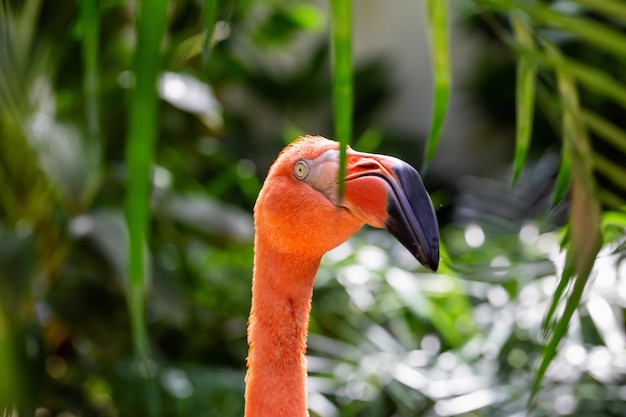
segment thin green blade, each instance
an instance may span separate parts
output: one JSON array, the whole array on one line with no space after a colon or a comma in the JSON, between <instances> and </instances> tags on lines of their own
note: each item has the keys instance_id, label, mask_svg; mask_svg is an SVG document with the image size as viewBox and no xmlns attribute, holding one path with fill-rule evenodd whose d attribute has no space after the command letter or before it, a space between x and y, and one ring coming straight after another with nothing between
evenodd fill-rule
<instances>
[{"instance_id":1,"label":"thin green blade","mask_svg":"<svg viewBox=\"0 0 626 417\"><path fill-rule=\"evenodd\" d=\"M626 3L623 2L623 0L604 0L600 1L596 0L574 0L575 2L588 8L604 14L612 18L618 17L622 18L626 18Z\"/></svg>"},{"instance_id":2,"label":"thin green blade","mask_svg":"<svg viewBox=\"0 0 626 417\"><path fill-rule=\"evenodd\" d=\"M517 113L516 126L516 144L514 162L513 185L515 185L526 161L530 145L532 132L536 82L536 64L533 58L529 55L522 55L518 57L517 65L516 86L516 109ZM512 21L515 38L518 44L523 48L530 51L534 50L534 43L531 29L527 21L526 15L519 13L512 13Z\"/></svg>"},{"instance_id":3,"label":"thin green blade","mask_svg":"<svg viewBox=\"0 0 626 417\"><path fill-rule=\"evenodd\" d=\"M98 112L98 66L97 55L99 32L99 19L98 8L96 0L80 0L80 15L82 34L82 41L83 63L85 70L85 77L83 86L87 104L87 125L90 136L97 138L99 133Z\"/></svg>"},{"instance_id":4,"label":"thin green blade","mask_svg":"<svg viewBox=\"0 0 626 417\"><path fill-rule=\"evenodd\" d=\"M146 385L146 414L156 416L160 410L158 406L158 392L153 381L154 376L146 360L149 356L149 348L145 318L146 253L149 217L149 208L154 147L157 131L157 80L161 59L161 48L165 27L167 0L154 0L149 2L144 0L139 3L137 30L137 43L134 61L134 88L131 99L130 119L126 152L128 175L126 202L126 212L129 237L129 277L127 298L128 302L134 353L143 372L149 379Z\"/></svg>"},{"instance_id":5,"label":"thin green blade","mask_svg":"<svg viewBox=\"0 0 626 417\"><path fill-rule=\"evenodd\" d=\"M571 179L571 171L569 157L569 153L563 149L561 160L559 168L551 201L551 206L554 206L560 202L564 198L568 191L570 187Z\"/></svg>"},{"instance_id":6,"label":"thin green blade","mask_svg":"<svg viewBox=\"0 0 626 417\"><path fill-rule=\"evenodd\" d=\"M422 166L422 173L426 171L436 152L443 128L448 104L451 85L451 73L449 59L449 53L447 31L447 2L438 0L428 0L426 3L428 19L428 24L427 24L433 69L434 92L433 109L431 120L431 125L424 155Z\"/></svg>"},{"instance_id":7,"label":"thin green blade","mask_svg":"<svg viewBox=\"0 0 626 417\"><path fill-rule=\"evenodd\" d=\"M151 2L141 1L138 19L138 39L134 65L135 85L131 100L131 108L127 147L128 178L126 208L130 244L129 297L133 327L134 344L137 355L141 358L147 357L148 350L143 317L144 297L143 297L145 273L144 264L148 219L154 144L157 132L157 121L156 116L157 96L156 87L159 68L157 64L161 62L160 51L165 25L166 0L156 0Z\"/></svg>"},{"instance_id":8,"label":"thin green blade","mask_svg":"<svg viewBox=\"0 0 626 417\"><path fill-rule=\"evenodd\" d=\"M333 98L335 125L335 139L340 142L339 196L340 200L343 196L346 165L347 146L350 142L352 134L353 92L351 45L352 10L350 0L331 0L332 18L333 89Z\"/></svg>"},{"instance_id":9,"label":"thin green blade","mask_svg":"<svg viewBox=\"0 0 626 417\"><path fill-rule=\"evenodd\" d=\"M204 63L208 62L210 55L211 44L216 18L217 4L217 0L204 0L203 5L203 14L205 30L203 42L203 57Z\"/></svg>"},{"instance_id":10,"label":"thin green blade","mask_svg":"<svg viewBox=\"0 0 626 417\"><path fill-rule=\"evenodd\" d=\"M86 102L87 142L84 148L88 151L86 155L88 165L95 168L87 171L88 175L82 195L83 202L91 200L96 192L100 177L101 155L99 116L99 98L98 44L100 33L100 25L98 3L94 0L80 0L80 16L82 35L83 64L85 69L83 88Z\"/></svg>"},{"instance_id":11,"label":"thin green blade","mask_svg":"<svg viewBox=\"0 0 626 417\"><path fill-rule=\"evenodd\" d=\"M615 184L615 186L620 187L626 191L626 184L624 184L624 179L626 179L626 169L622 166L618 164L607 158L599 153L595 153L594 156L594 163L595 167L599 173L603 174L604 176Z\"/></svg>"},{"instance_id":12,"label":"thin green blade","mask_svg":"<svg viewBox=\"0 0 626 417\"><path fill-rule=\"evenodd\" d=\"M540 363L533 379L530 400L532 402L539 389L546 372L557 353L557 348L568 328L571 318L578 306L601 244L601 209L595 190L593 154L585 126L582 122L581 111L575 82L566 72L557 69L557 81L563 107L562 121L563 139L567 146L563 147L564 152L568 152L572 170L572 193L569 223L570 242L566 257L566 265L555 293L544 324L551 327L546 330L548 340L540 357ZM563 291L573 281L573 287L566 302L563 314L552 324L553 315L561 301ZM546 45L547 53L559 59L560 52L554 46Z\"/></svg>"},{"instance_id":13,"label":"thin green blade","mask_svg":"<svg viewBox=\"0 0 626 417\"><path fill-rule=\"evenodd\" d=\"M541 354L539 366L535 372L532 383L531 389L530 404L533 401L541 386L542 381L552 361L556 357L558 345L569 328L569 324L574 313L578 307L592 267L595 260L595 256L596 252L590 262L586 264L587 269L577 271L577 276L574 282L573 289L566 302L565 308L562 315L551 327L551 334L548 343L544 347ZM563 274L562 280L559 284L559 288L563 281L570 279ZM570 250L567 256L569 258L576 255ZM576 261L570 260L571 264Z\"/></svg>"},{"instance_id":14,"label":"thin green blade","mask_svg":"<svg viewBox=\"0 0 626 417\"><path fill-rule=\"evenodd\" d=\"M594 19L584 17L580 17L569 12L559 11L552 7L539 2L531 2L523 0L484 0L483 3L492 8L504 12L510 12L516 10L520 10L528 14L537 25L545 26L572 33L581 39L606 51L620 57L626 57L626 50L623 46L626 42L626 35L610 28Z\"/></svg>"},{"instance_id":15,"label":"thin green blade","mask_svg":"<svg viewBox=\"0 0 626 417\"><path fill-rule=\"evenodd\" d=\"M622 152L626 154L626 132L597 114L587 110L582 112L583 120L591 131L598 135L598 136L617 148Z\"/></svg>"}]
</instances>

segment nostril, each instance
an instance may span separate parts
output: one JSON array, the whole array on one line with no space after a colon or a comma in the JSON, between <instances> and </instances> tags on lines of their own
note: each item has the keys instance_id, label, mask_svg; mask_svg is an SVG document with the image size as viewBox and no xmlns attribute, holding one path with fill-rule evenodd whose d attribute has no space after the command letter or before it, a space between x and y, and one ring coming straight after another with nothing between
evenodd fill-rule
<instances>
[{"instance_id":1,"label":"nostril","mask_svg":"<svg viewBox=\"0 0 626 417\"><path fill-rule=\"evenodd\" d=\"M376 162L372 161L364 161L357 164L357 167L362 170L374 170L378 168L379 168L379 166Z\"/></svg>"}]
</instances>

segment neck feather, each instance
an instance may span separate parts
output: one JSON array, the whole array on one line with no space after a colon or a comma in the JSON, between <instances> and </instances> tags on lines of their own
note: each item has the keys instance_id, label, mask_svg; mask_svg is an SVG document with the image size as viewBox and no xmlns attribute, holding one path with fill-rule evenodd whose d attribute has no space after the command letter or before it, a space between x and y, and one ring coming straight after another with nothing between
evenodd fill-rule
<instances>
[{"instance_id":1,"label":"neck feather","mask_svg":"<svg viewBox=\"0 0 626 417\"><path fill-rule=\"evenodd\" d=\"M252 303L248 329L249 352L248 357L248 370L246 376L245 417L308 417L306 386L306 342L313 283L320 261L320 257L306 259L287 253L279 253L257 238L255 242L255 254L252 293Z\"/></svg>"}]
</instances>

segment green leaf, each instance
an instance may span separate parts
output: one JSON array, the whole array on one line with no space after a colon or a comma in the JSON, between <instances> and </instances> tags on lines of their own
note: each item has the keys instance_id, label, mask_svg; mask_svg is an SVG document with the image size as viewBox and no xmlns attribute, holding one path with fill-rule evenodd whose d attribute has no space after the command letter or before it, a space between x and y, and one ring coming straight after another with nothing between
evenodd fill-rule
<instances>
[{"instance_id":1,"label":"green leaf","mask_svg":"<svg viewBox=\"0 0 626 417\"><path fill-rule=\"evenodd\" d=\"M626 153L626 132L597 114L587 110L582 111L583 120L590 130L606 141L620 150L624 153Z\"/></svg>"},{"instance_id":2,"label":"green leaf","mask_svg":"<svg viewBox=\"0 0 626 417\"><path fill-rule=\"evenodd\" d=\"M557 29L567 31L578 36L579 38L597 46L617 56L626 58L626 50L623 46L626 42L626 36L615 30L611 29L606 25L595 20L583 17L577 17L570 14L554 10L550 7L540 3L517 0L486 0L481 2L496 9L506 12L510 12L513 10L520 10L526 12L539 25L543 25Z\"/></svg>"},{"instance_id":3,"label":"green leaf","mask_svg":"<svg viewBox=\"0 0 626 417\"><path fill-rule=\"evenodd\" d=\"M555 322L554 316L565 291L574 273L574 265L572 257L566 257L564 267L559 282L556 287L549 307L542 322L542 330L544 339L548 340L551 329Z\"/></svg>"},{"instance_id":4,"label":"green leaf","mask_svg":"<svg viewBox=\"0 0 626 417\"><path fill-rule=\"evenodd\" d=\"M565 267L545 319L547 343L542 352L538 368L533 379L530 400L532 402L541 385L544 376L550 364L556 355L558 346L568 328L571 318L578 306L601 244L601 209L595 192L593 153L585 127L582 121L581 112L575 81L564 70L557 69L557 78L559 91L563 105L562 124L564 145L563 150L569 154L572 170L572 192L569 222L570 241L566 257ZM552 323L552 318L563 297L564 291L571 284L573 289L567 298L562 315ZM560 52L554 46L546 45L547 55L560 59Z\"/></svg>"},{"instance_id":5,"label":"green leaf","mask_svg":"<svg viewBox=\"0 0 626 417\"><path fill-rule=\"evenodd\" d=\"M531 396L529 402L531 403L538 392L546 372L557 353L557 349L560 342L567 331L572 316L578 306L595 258L595 252L592 261L587 263L588 269L576 271L578 275L574 282L573 288L566 302L565 308L560 318L553 324L549 321L545 321L544 324L550 326L551 334L545 334L549 338L548 342L543 349L540 358L540 363L534 375L531 388ZM566 267L553 297L549 312L550 317L554 314L556 307L560 301L559 297L572 278L573 267L576 262L574 252L570 250L567 254L566 261Z\"/></svg>"},{"instance_id":6,"label":"green leaf","mask_svg":"<svg viewBox=\"0 0 626 417\"><path fill-rule=\"evenodd\" d=\"M572 59L564 58L553 59L549 57L545 62L579 81L583 85L599 94L615 101L622 106L626 107L626 88L623 83L610 76L606 72Z\"/></svg>"},{"instance_id":7,"label":"green leaf","mask_svg":"<svg viewBox=\"0 0 626 417\"><path fill-rule=\"evenodd\" d=\"M289 4L288 12L289 16L295 24L302 29L312 31L319 31L323 29L325 24L325 18L320 9L311 4L304 2L299 2Z\"/></svg>"},{"instance_id":8,"label":"green leaf","mask_svg":"<svg viewBox=\"0 0 626 417\"><path fill-rule=\"evenodd\" d=\"M415 279L410 273L399 272L388 274L388 282L404 305L408 309L418 316L427 319L440 333L447 342L452 346L460 346L467 337L467 333L471 333L475 331L472 319L468 329L460 329L455 322L455 316L435 299L428 296L420 286L420 281ZM457 303L463 311L462 314L468 317L472 314L470 305L456 277L451 276L444 278L438 278L448 280L452 287L446 294L446 304Z\"/></svg>"},{"instance_id":9,"label":"green leaf","mask_svg":"<svg viewBox=\"0 0 626 417\"><path fill-rule=\"evenodd\" d=\"M600 1L596 0L574 0L575 2L584 6L590 9L604 14L610 18L626 18L626 4L621 0L604 0Z\"/></svg>"},{"instance_id":10,"label":"green leaf","mask_svg":"<svg viewBox=\"0 0 626 417\"><path fill-rule=\"evenodd\" d=\"M626 200L622 197L607 189L599 189L598 192L598 198L601 203L607 207L611 209L618 210L622 210L626 211Z\"/></svg>"},{"instance_id":11,"label":"green leaf","mask_svg":"<svg viewBox=\"0 0 626 417\"><path fill-rule=\"evenodd\" d=\"M383 139L383 134L380 130L374 129L367 129L355 143L355 149L362 152L374 152L379 146Z\"/></svg>"},{"instance_id":12,"label":"green leaf","mask_svg":"<svg viewBox=\"0 0 626 417\"><path fill-rule=\"evenodd\" d=\"M98 60L98 44L100 33L100 25L98 3L94 0L80 0L80 17L82 33L82 41L83 63L85 71L83 86L86 103L87 141L84 148L89 152L85 152L85 157L88 161L85 165L92 168L85 171L87 176L81 196L84 203L92 199L96 192L100 177L101 153L99 117L99 105L98 98L100 85L99 81Z\"/></svg>"},{"instance_id":13,"label":"green leaf","mask_svg":"<svg viewBox=\"0 0 626 417\"><path fill-rule=\"evenodd\" d=\"M351 42L351 28L352 12L350 0L331 0L332 24L333 84L333 98L335 122L335 139L340 142L339 196L341 200L343 194L345 173L346 171L347 147L351 140L352 132L353 92Z\"/></svg>"},{"instance_id":14,"label":"green leaf","mask_svg":"<svg viewBox=\"0 0 626 417\"><path fill-rule=\"evenodd\" d=\"M565 196L570 188L571 178L571 170L570 153L564 149L569 144L565 141L562 146L559 168L550 204L553 207L559 203ZM553 94L550 93L546 87L539 84L539 88L537 91L537 103L547 120L554 130L558 133L560 125L558 118L562 110L560 104Z\"/></svg>"},{"instance_id":15,"label":"green leaf","mask_svg":"<svg viewBox=\"0 0 626 417\"><path fill-rule=\"evenodd\" d=\"M10 323L6 316L3 308L0 308L0 365L4 371L0 375L0 416L4 416L8 417L15 414L13 410L16 406L16 399L18 399L23 382L21 377L22 371L18 365L19 361L15 351L15 336L11 328Z\"/></svg>"},{"instance_id":16,"label":"green leaf","mask_svg":"<svg viewBox=\"0 0 626 417\"><path fill-rule=\"evenodd\" d=\"M156 0L152 2L141 2L139 7L137 46L134 63L134 75L135 87L132 95L127 147L128 180L126 204L126 212L129 231L130 250L129 283L129 297L133 327L134 346L139 357L144 359L148 354L148 348L145 336L145 323L143 317L144 299L143 295L145 279L144 251L147 234L151 181L151 174L153 166L153 150L157 132L157 120L156 116L157 104L157 78L161 60L160 51L165 25L166 0Z\"/></svg>"},{"instance_id":17,"label":"green leaf","mask_svg":"<svg viewBox=\"0 0 626 417\"><path fill-rule=\"evenodd\" d=\"M561 155L561 159L553 193L551 202L551 206L554 206L560 202L564 198L570 187L571 177L571 165L569 153L563 149Z\"/></svg>"},{"instance_id":18,"label":"green leaf","mask_svg":"<svg viewBox=\"0 0 626 417\"><path fill-rule=\"evenodd\" d=\"M532 132L536 81L536 61L528 55L522 55L518 57L517 65L516 86L516 109L517 113L516 128L516 146L514 162L513 185L515 185L517 181L525 163L530 145ZM516 42L525 49L533 51L534 47L532 31L527 21L527 16L521 13L512 13L512 21Z\"/></svg>"},{"instance_id":19,"label":"green leaf","mask_svg":"<svg viewBox=\"0 0 626 417\"><path fill-rule=\"evenodd\" d=\"M436 152L443 128L449 99L451 80L447 33L447 2L438 0L428 0L426 3L428 14L428 24L427 24L433 69L434 92L433 109L431 120L431 124L422 166L422 173L426 171Z\"/></svg>"},{"instance_id":20,"label":"green leaf","mask_svg":"<svg viewBox=\"0 0 626 417\"><path fill-rule=\"evenodd\" d=\"M602 227L604 228L608 226L616 226L626 230L626 212L620 211L608 211L603 214L602 223Z\"/></svg>"},{"instance_id":21,"label":"green leaf","mask_svg":"<svg viewBox=\"0 0 626 417\"><path fill-rule=\"evenodd\" d=\"M594 165L597 171L599 172L618 186L624 186L623 182L626 177L626 169L622 166L601 155L600 153L596 153L593 155L594 161Z\"/></svg>"},{"instance_id":22,"label":"green leaf","mask_svg":"<svg viewBox=\"0 0 626 417\"><path fill-rule=\"evenodd\" d=\"M203 48L202 47L203 55L203 59L206 65L210 56L211 41L212 41L214 29L216 18L217 0L204 0L203 5L204 31Z\"/></svg>"},{"instance_id":23,"label":"green leaf","mask_svg":"<svg viewBox=\"0 0 626 417\"><path fill-rule=\"evenodd\" d=\"M158 392L148 365L149 349L145 317L146 253L146 244L148 232L151 179L153 164L154 143L156 139L158 121L156 116L157 106L157 81L161 60L161 44L164 36L167 0L154 0L149 2L144 0L139 3L137 22L137 43L134 61L134 89L132 93L130 108L130 116L126 154L128 175L126 201L126 212L129 236L129 283L127 295L134 352L140 366L150 378L146 386L146 414L154 416L158 411Z\"/></svg>"},{"instance_id":24,"label":"green leaf","mask_svg":"<svg viewBox=\"0 0 626 417\"><path fill-rule=\"evenodd\" d=\"M596 93L614 101L624 107L626 107L626 88L623 83L601 70L574 59L568 58L560 54L547 54L537 50L529 50L524 48L519 45L512 45L519 54L526 54L535 58L540 65L561 72L579 82L583 86ZM548 42L544 41L543 44L548 46Z\"/></svg>"},{"instance_id":25,"label":"green leaf","mask_svg":"<svg viewBox=\"0 0 626 417\"><path fill-rule=\"evenodd\" d=\"M83 85L85 95L87 103L86 109L87 115L87 124L90 136L97 139L99 134L98 111L98 100L97 96L99 87L97 54L99 34L99 20L98 7L95 0L80 0L80 14L82 34L82 41L83 63L85 70L85 77Z\"/></svg>"}]
</instances>

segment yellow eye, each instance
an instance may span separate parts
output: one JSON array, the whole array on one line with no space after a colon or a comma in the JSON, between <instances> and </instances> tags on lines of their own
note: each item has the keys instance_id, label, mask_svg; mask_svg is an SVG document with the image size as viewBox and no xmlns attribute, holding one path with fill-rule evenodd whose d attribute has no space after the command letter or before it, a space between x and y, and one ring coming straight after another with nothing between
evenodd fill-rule
<instances>
[{"instance_id":1,"label":"yellow eye","mask_svg":"<svg viewBox=\"0 0 626 417\"><path fill-rule=\"evenodd\" d=\"M294 173L295 177L299 180L304 180L308 174L308 166L306 162L302 160L299 160L294 166Z\"/></svg>"}]
</instances>

